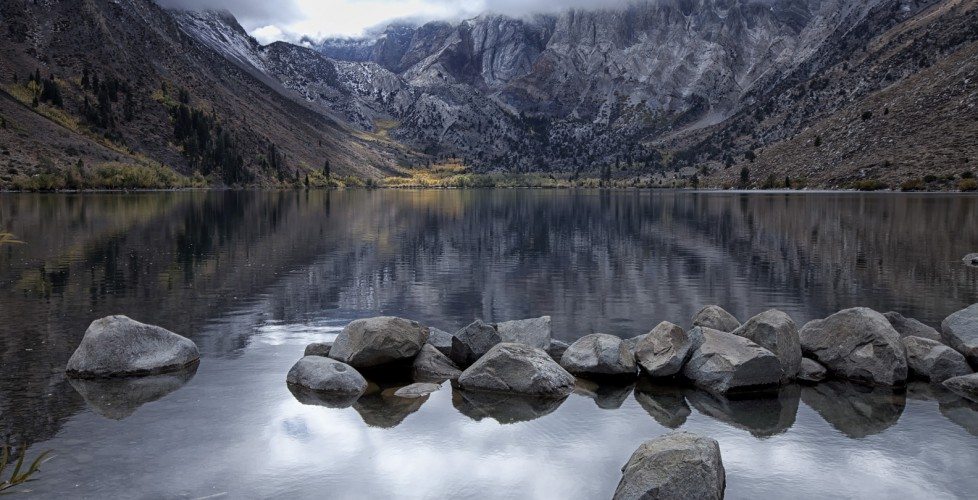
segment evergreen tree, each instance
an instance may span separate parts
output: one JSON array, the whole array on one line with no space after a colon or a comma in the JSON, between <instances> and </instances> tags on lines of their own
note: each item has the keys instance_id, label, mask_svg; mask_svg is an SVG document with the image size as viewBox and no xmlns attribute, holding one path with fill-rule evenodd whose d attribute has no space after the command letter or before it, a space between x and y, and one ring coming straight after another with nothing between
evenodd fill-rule
<instances>
[{"instance_id":1,"label":"evergreen tree","mask_svg":"<svg viewBox=\"0 0 978 500\"><path fill-rule=\"evenodd\" d=\"M742 188L746 188L750 182L750 171L748 167L744 165L740 172L740 184Z\"/></svg>"},{"instance_id":2,"label":"evergreen tree","mask_svg":"<svg viewBox=\"0 0 978 500\"><path fill-rule=\"evenodd\" d=\"M88 67L86 66L83 70L83 75L81 81L81 85L83 89L88 90L91 84Z\"/></svg>"},{"instance_id":3,"label":"evergreen tree","mask_svg":"<svg viewBox=\"0 0 978 500\"><path fill-rule=\"evenodd\" d=\"M327 180L332 177L331 176L331 165L329 159L326 159L324 163L323 171L323 175Z\"/></svg>"},{"instance_id":4,"label":"evergreen tree","mask_svg":"<svg viewBox=\"0 0 978 500\"><path fill-rule=\"evenodd\" d=\"M126 92L125 97L123 108L124 118L126 122L132 121L134 117L135 113L135 109L136 105L131 92Z\"/></svg>"}]
</instances>

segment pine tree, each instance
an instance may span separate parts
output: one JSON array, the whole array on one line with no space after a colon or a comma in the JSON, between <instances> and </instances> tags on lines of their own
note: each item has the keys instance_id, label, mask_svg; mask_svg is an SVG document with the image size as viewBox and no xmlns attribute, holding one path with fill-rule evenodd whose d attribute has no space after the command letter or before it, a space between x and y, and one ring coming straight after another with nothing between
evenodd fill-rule
<instances>
[{"instance_id":1,"label":"pine tree","mask_svg":"<svg viewBox=\"0 0 978 500\"><path fill-rule=\"evenodd\" d=\"M745 188L749 185L750 181L750 171L748 167L744 165L740 172L740 183L741 187Z\"/></svg>"},{"instance_id":2,"label":"pine tree","mask_svg":"<svg viewBox=\"0 0 978 500\"><path fill-rule=\"evenodd\" d=\"M331 166L330 162L327 158L324 163L323 171L323 175L327 180L331 178Z\"/></svg>"},{"instance_id":3,"label":"pine tree","mask_svg":"<svg viewBox=\"0 0 978 500\"><path fill-rule=\"evenodd\" d=\"M86 66L83 70L83 75L81 81L81 85L83 89L89 89L91 84L88 67Z\"/></svg>"}]
</instances>

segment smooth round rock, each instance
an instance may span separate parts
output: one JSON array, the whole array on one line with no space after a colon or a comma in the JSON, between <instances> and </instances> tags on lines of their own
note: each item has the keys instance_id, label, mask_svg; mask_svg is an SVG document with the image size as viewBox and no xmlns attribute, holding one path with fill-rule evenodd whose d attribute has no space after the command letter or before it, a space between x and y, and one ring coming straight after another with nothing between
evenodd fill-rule
<instances>
[{"instance_id":1,"label":"smooth round rock","mask_svg":"<svg viewBox=\"0 0 978 500\"><path fill-rule=\"evenodd\" d=\"M946 344L964 355L972 366L978 367L978 302L947 317L942 323L942 340Z\"/></svg>"},{"instance_id":2,"label":"smooth round rock","mask_svg":"<svg viewBox=\"0 0 978 500\"><path fill-rule=\"evenodd\" d=\"M576 378L559 365L542 350L516 343L501 343L494 346L475 363L464 371L458 379L458 383L463 389L521 394L551 396L562 396L572 393Z\"/></svg>"},{"instance_id":3,"label":"smooth round rock","mask_svg":"<svg viewBox=\"0 0 978 500\"><path fill-rule=\"evenodd\" d=\"M79 346L69 360L66 369L67 375L80 378L92 378L153 375L181 370L198 361L200 356L196 344L191 340L158 326L144 324L122 315L104 317L93 321L86 331Z\"/></svg>"},{"instance_id":4,"label":"smooth round rock","mask_svg":"<svg viewBox=\"0 0 978 500\"><path fill-rule=\"evenodd\" d=\"M623 476L613 496L617 500L676 499L719 500L724 497L725 483L725 474L718 441L687 432L676 432L647 441L634 452L622 469Z\"/></svg>"},{"instance_id":5,"label":"smooth round rock","mask_svg":"<svg viewBox=\"0 0 978 500\"><path fill-rule=\"evenodd\" d=\"M367 382L359 372L351 366L331 358L319 356L307 356L300 359L290 370L287 375L287 382L312 391L342 395L362 395L367 387Z\"/></svg>"},{"instance_id":6,"label":"smooth round rock","mask_svg":"<svg viewBox=\"0 0 978 500\"><path fill-rule=\"evenodd\" d=\"M369 368L389 363L413 359L428 339L428 330L417 322L395 317L377 317L351 321L336 338L329 352L329 357L358 368Z\"/></svg>"},{"instance_id":7,"label":"smooth round rock","mask_svg":"<svg viewBox=\"0 0 978 500\"><path fill-rule=\"evenodd\" d=\"M623 341L620 337L601 333L587 335L577 340L568 347L561 358L560 365L569 372L576 375L619 376L634 376L636 372L636 366L634 354Z\"/></svg>"},{"instance_id":8,"label":"smooth round rock","mask_svg":"<svg viewBox=\"0 0 978 500\"><path fill-rule=\"evenodd\" d=\"M415 383L398 389L394 392L394 396L404 398L418 398L425 397L439 390L441 386L439 384L431 383Z\"/></svg>"},{"instance_id":9,"label":"smooth round rock","mask_svg":"<svg viewBox=\"0 0 978 500\"><path fill-rule=\"evenodd\" d=\"M304 356L320 356L327 357L333 344L332 342L315 342L307 345L304 351Z\"/></svg>"},{"instance_id":10,"label":"smooth round rock","mask_svg":"<svg viewBox=\"0 0 978 500\"><path fill-rule=\"evenodd\" d=\"M834 375L856 381L878 385L892 386L905 384L908 374L906 352L899 335L882 314L867 308L852 308L838 312L824 319L811 321L804 326L799 333L803 352L823 365Z\"/></svg>"}]
</instances>

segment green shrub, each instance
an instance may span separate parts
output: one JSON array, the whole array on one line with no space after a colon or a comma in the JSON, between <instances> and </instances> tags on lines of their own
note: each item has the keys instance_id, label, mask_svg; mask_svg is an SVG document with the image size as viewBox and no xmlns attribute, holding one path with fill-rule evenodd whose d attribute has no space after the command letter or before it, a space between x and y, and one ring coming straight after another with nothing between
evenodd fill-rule
<instances>
[{"instance_id":1,"label":"green shrub","mask_svg":"<svg viewBox=\"0 0 978 500\"><path fill-rule=\"evenodd\" d=\"M967 179L963 179L958 182L958 189L963 192L969 192L978 191L978 181L972 177Z\"/></svg>"},{"instance_id":2,"label":"green shrub","mask_svg":"<svg viewBox=\"0 0 978 500\"><path fill-rule=\"evenodd\" d=\"M901 191L921 191L926 189L926 185L923 179L912 179L903 182L900 186Z\"/></svg>"},{"instance_id":3,"label":"green shrub","mask_svg":"<svg viewBox=\"0 0 978 500\"><path fill-rule=\"evenodd\" d=\"M867 180L863 180L857 181L852 184L852 188L861 191L876 191L886 189L889 187L886 183L876 179L869 179Z\"/></svg>"}]
</instances>

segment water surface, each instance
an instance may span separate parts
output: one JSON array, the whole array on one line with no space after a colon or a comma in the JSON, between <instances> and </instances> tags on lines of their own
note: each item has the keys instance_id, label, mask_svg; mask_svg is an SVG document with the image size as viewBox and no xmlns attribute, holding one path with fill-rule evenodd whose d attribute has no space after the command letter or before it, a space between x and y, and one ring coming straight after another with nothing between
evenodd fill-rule
<instances>
[{"instance_id":1,"label":"water surface","mask_svg":"<svg viewBox=\"0 0 978 500\"><path fill-rule=\"evenodd\" d=\"M0 247L0 429L3 440L58 454L27 487L39 497L148 498L327 496L332 498L393 497L608 498L630 453L644 440L679 427L719 439L727 472L727 498L832 497L965 498L978 491L978 407L923 383L897 393L838 383L786 387L775 397L733 402L684 387L661 387L642 380L636 388L587 385L557 406L467 398L447 385L424 401L399 401L388 386L344 410L315 406L289 392L284 376L308 342L332 338L350 319L383 314L402 315L448 331L479 318L495 321L550 314L556 336L569 341L594 331L633 337L665 319L685 325L700 306L716 302L743 319L774 306L801 323L856 305L901 312L937 327L945 315L978 301L978 270L962 264L961 257L978 249L978 197L954 195L840 194L767 194L607 191L474 190L470 191L217 192L52 195L0 194L0 230L12 232L28 244ZM195 339L203 354L196 373L125 383L87 384L65 379L62 368L92 319L119 312Z\"/></svg>"}]
</instances>

